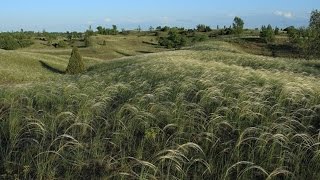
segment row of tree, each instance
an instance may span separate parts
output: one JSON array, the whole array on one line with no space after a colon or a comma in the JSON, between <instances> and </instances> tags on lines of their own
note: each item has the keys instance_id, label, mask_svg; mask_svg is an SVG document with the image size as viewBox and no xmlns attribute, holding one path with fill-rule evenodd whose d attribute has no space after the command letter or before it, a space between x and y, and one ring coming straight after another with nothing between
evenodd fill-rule
<instances>
[{"instance_id":1,"label":"row of tree","mask_svg":"<svg viewBox=\"0 0 320 180\"><path fill-rule=\"evenodd\" d=\"M98 26L97 29L98 32L96 33L103 35L117 35L118 33L117 27L116 25L112 25L112 26L111 30L110 28L105 28L101 26Z\"/></svg>"}]
</instances>

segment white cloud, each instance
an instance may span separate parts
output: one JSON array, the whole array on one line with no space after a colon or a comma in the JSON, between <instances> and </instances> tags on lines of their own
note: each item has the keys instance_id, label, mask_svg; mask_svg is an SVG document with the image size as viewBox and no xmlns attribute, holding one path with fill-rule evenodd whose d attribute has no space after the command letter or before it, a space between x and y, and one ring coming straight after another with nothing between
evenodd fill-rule
<instances>
[{"instance_id":1,"label":"white cloud","mask_svg":"<svg viewBox=\"0 0 320 180\"><path fill-rule=\"evenodd\" d=\"M275 15L280 16L287 18L293 18L293 13L291 12L275 11L277 12L274 12Z\"/></svg>"},{"instance_id":2,"label":"white cloud","mask_svg":"<svg viewBox=\"0 0 320 180\"><path fill-rule=\"evenodd\" d=\"M105 18L104 21L107 22L107 23L113 21L109 18Z\"/></svg>"}]
</instances>

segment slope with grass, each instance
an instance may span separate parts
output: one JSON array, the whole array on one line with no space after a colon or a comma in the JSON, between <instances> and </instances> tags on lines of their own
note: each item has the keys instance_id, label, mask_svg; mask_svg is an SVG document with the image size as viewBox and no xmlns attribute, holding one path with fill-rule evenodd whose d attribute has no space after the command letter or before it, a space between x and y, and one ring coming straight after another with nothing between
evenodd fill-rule
<instances>
[{"instance_id":1,"label":"slope with grass","mask_svg":"<svg viewBox=\"0 0 320 180\"><path fill-rule=\"evenodd\" d=\"M179 51L164 52L117 59L93 66L84 75L72 76L58 75L54 80L17 88L3 87L0 91L0 177L5 178L76 179L224 179L317 179L320 175L320 140L319 136L320 120L320 93L319 68L303 60L277 59L247 54L227 43L219 42L209 42Z\"/></svg>"},{"instance_id":2,"label":"slope with grass","mask_svg":"<svg viewBox=\"0 0 320 180\"><path fill-rule=\"evenodd\" d=\"M0 50L0 74L1 78L0 81L0 85L9 85L25 83L42 82L62 78L58 75L63 73L67 65L69 60L68 56L63 57L57 56L38 53L25 52L17 51L10 51ZM89 67L92 65L103 62L101 59L85 57L84 61L87 67ZM69 55L72 51L68 51Z\"/></svg>"},{"instance_id":3,"label":"slope with grass","mask_svg":"<svg viewBox=\"0 0 320 180\"><path fill-rule=\"evenodd\" d=\"M140 37L136 35L129 35L125 36L121 35L99 35L90 37L92 42L92 46L88 47L83 47L84 43L78 40L74 40L76 45L78 44L80 53L87 57L96 58L107 60L118 58L126 56L131 56L149 53L158 52L164 51L166 49L153 45L156 41L156 36L142 36ZM55 48L52 46L47 46L47 44L43 44L43 42L35 41L34 45L27 48L22 49L19 51L37 53L51 55L64 57L69 56L71 51L71 47L59 48Z\"/></svg>"}]
</instances>

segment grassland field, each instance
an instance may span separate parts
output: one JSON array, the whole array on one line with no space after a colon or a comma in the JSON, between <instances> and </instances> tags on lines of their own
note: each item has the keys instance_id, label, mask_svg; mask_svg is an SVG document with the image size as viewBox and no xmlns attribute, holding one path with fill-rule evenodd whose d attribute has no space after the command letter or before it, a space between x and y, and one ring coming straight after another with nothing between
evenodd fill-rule
<instances>
[{"instance_id":1,"label":"grassland field","mask_svg":"<svg viewBox=\"0 0 320 180\"><path fill-rule=\"evenodd\" d=\"M11 51L0 50L0 179L231 179L320 179L320 59L308 60L296 58L263 56L251 53L237 44L220 40L211 40L173 51L152 45L156 41L155 37L119 36L93 36L94 46L87 48L79 48L88 71L80 75L67 75L62 73L68 64L71 48L57 49L43 45L40 41L28 48ZM101 41L106 41L106 45L99 45Z\"/></svg>"}]
</instances>

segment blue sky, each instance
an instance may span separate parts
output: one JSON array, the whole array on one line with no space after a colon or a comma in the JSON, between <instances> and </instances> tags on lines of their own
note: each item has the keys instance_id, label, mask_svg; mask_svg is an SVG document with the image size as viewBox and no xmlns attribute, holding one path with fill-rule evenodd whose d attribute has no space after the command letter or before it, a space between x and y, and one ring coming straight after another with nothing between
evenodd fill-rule
<instances>
[{"instance_id":1,"label":"blue sky","mask_svg":"<svg viewBox=\"0 0 320 180\"><path fill-rule=\"evenodd\" d=\"M108 0L27 0L3 0L0 4L0 31L20 30L20 29L40 31L44 29L48 31L81 31L86 30L90 24L95 28L97 25L108 26L115 24L120 28L132 29L138 27L147 28L150 26L166 25L171 26L183 26L188 28L192 28L198 24L205 24L214 27L218 25L221 27L231 25L234 16L240 16L245 22L245 26L250 28L257 27L268 24L284 27L291 25L300 26L304 26L308 24L310 13L313 9L320 8L320 0L163 0L159 1L153 0L116 0L112 1Z\"/></svg>"}]
</instances>

